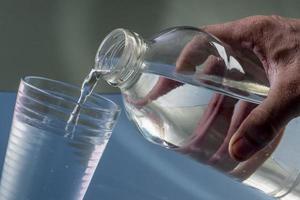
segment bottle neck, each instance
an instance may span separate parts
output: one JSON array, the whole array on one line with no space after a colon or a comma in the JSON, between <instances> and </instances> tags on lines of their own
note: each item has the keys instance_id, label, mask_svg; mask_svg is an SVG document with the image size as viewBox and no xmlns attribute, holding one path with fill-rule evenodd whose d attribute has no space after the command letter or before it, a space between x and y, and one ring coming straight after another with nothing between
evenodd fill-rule
<instances>
[{"instance_id":1,"label":"bottle neck","mask_svg":"<svg viewBox=\"0 0 300 200\"><path fill-rule=\"evenodd\" d=\"M141 72L144 54L147 48L147 46L143 39L137 34L128 30L124 29L115 29L108 35L105 38L102 42L97 52L95 59L95 64L94 69L102 75L100 76L110 84L110 85L121 88L128 87L138 78Z\"/></svg>"}]
</instances>

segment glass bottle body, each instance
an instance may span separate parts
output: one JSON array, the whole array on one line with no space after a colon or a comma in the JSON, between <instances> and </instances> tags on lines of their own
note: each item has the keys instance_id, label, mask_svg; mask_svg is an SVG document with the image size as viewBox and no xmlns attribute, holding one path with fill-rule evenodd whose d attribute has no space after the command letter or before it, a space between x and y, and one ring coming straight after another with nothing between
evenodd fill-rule
<instances>
[{"instance_id":1,"label":"glass bottle body","mask_svg":"<svg viewBox=\"0 0 300 200\"><path fill-rule=\"evenodd\" d=\"M124 104L129 117L137 126L144 137L150 141L181 153L186 154L199 161L209 165L237 179L277 197L288 196L298 181L298 167L292 164L287 167L280 160L281 156L274 157L274 151L280 142L283 130L278 135L272 143L245 162L238 162L231 158L228 149L229 142L232 136L242 122L247 116L267 95L269 88L269 84L263 68L258 59L253 55L244 56L242 52L235 52L227 45L223 43L213 36L199 29L188 27L179 27L166 30L146 41L135 33L122 29L117 29L105 38L98 51L96 58L96 69L102 72L104 79L109 83L120 88L124 98Z\"/></svg>"}]
</instances>

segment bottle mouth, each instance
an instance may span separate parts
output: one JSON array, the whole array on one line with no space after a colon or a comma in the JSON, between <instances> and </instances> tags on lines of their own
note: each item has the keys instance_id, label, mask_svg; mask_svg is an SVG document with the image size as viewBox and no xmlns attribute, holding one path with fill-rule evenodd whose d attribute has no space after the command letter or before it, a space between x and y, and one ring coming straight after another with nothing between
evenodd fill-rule
<instances>
[{"instance_id":1,"label":"bottle mouth","mask_svg":"<svg viewBox=\"0 0 300 200\"><path fill-rule=\"evenodd\" d=\"M144 50L143 45L144 43L140 37L135 33L125 29L115 29L104 38L98 49L95 59L95 66L94 68L110 85L119 87L129 80L133 78L133 74L134 76L139 70L139 63L141 55Z\"/></svg>"}]
</instances>

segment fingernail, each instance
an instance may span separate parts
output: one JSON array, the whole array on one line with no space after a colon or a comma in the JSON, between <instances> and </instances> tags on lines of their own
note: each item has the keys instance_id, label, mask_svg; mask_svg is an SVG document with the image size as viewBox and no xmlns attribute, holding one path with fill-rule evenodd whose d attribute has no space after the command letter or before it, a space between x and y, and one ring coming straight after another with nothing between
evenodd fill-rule
<instances>
[{"instance_id":1,"label":"fingernail","mask_svg":"<svg viewBox=\"0 0 300 200\"><path fill-rule=\"evenodd\" d=\"M252 144L251 145L250 141L243 137L242 137L233 143L231 150L231 152L234 157L237 161L244 161L251 157L256 151L256 147Z\"/></svg>"}]
</instances>

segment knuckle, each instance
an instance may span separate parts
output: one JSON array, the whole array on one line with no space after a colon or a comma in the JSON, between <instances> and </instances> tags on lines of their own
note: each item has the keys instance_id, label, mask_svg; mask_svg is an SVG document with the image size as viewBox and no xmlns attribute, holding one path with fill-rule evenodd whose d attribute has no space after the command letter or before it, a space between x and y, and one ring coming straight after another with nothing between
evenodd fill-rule
<instances>
[{"instance_id":1,"label":"knuckle","mask_svg":"<svg viewBox=\"0 0 300 200\"><path fill-rule=\"evenodd\" d=\"M285 68L292 64L296 59L297 58L296 54L297 55L299 51L300 45L298 41L292 42L286 41L285 44L277 45L272 45L273 47L273 51L271 48L270 53L270 57L276 64L280 64Z\"/></svg>"},{"instance_id":2,"label":"knuckle","mask_svg":"<svg viewBox=\"0 0 300 200\"><path fill-rule=\"evenodd\" d=\"M284 19L282 16L278 15L275 14L274 16L274 14L270 16L270 18L276 21L279 21Z\"/></svg>"},{"instance_id":3,"label":"knuckle","mask_svg":"<svg viewBox=\"0 0 300 200\"><path fill-rule=\"evenodd\" d=\"M259 46L264 46L260 43L265 43L265 41L269 38L270 34L273 30L276 24L276 20L273 19L273 17L260 15L255 15L257 16L252 16L245 18L239 22L239 24L241 28L241 30L244 40L249 40L258 45ZM242 33L245 32L246 30L246 33Z\"/></svg>"},{"instance_id":4,"label":"knuckle","mask_svg":"<svg viewBox=\"0 0 300 200\"><path fill-rule=\"evenodd\" d=\"M267 26L272 23L274 19L273 18L273 17L261 15L255 15L257 16L252 16L247 18L248 23L251 24L252 24L258 27L262 27Z\"/></svg>"}]
</instances>

